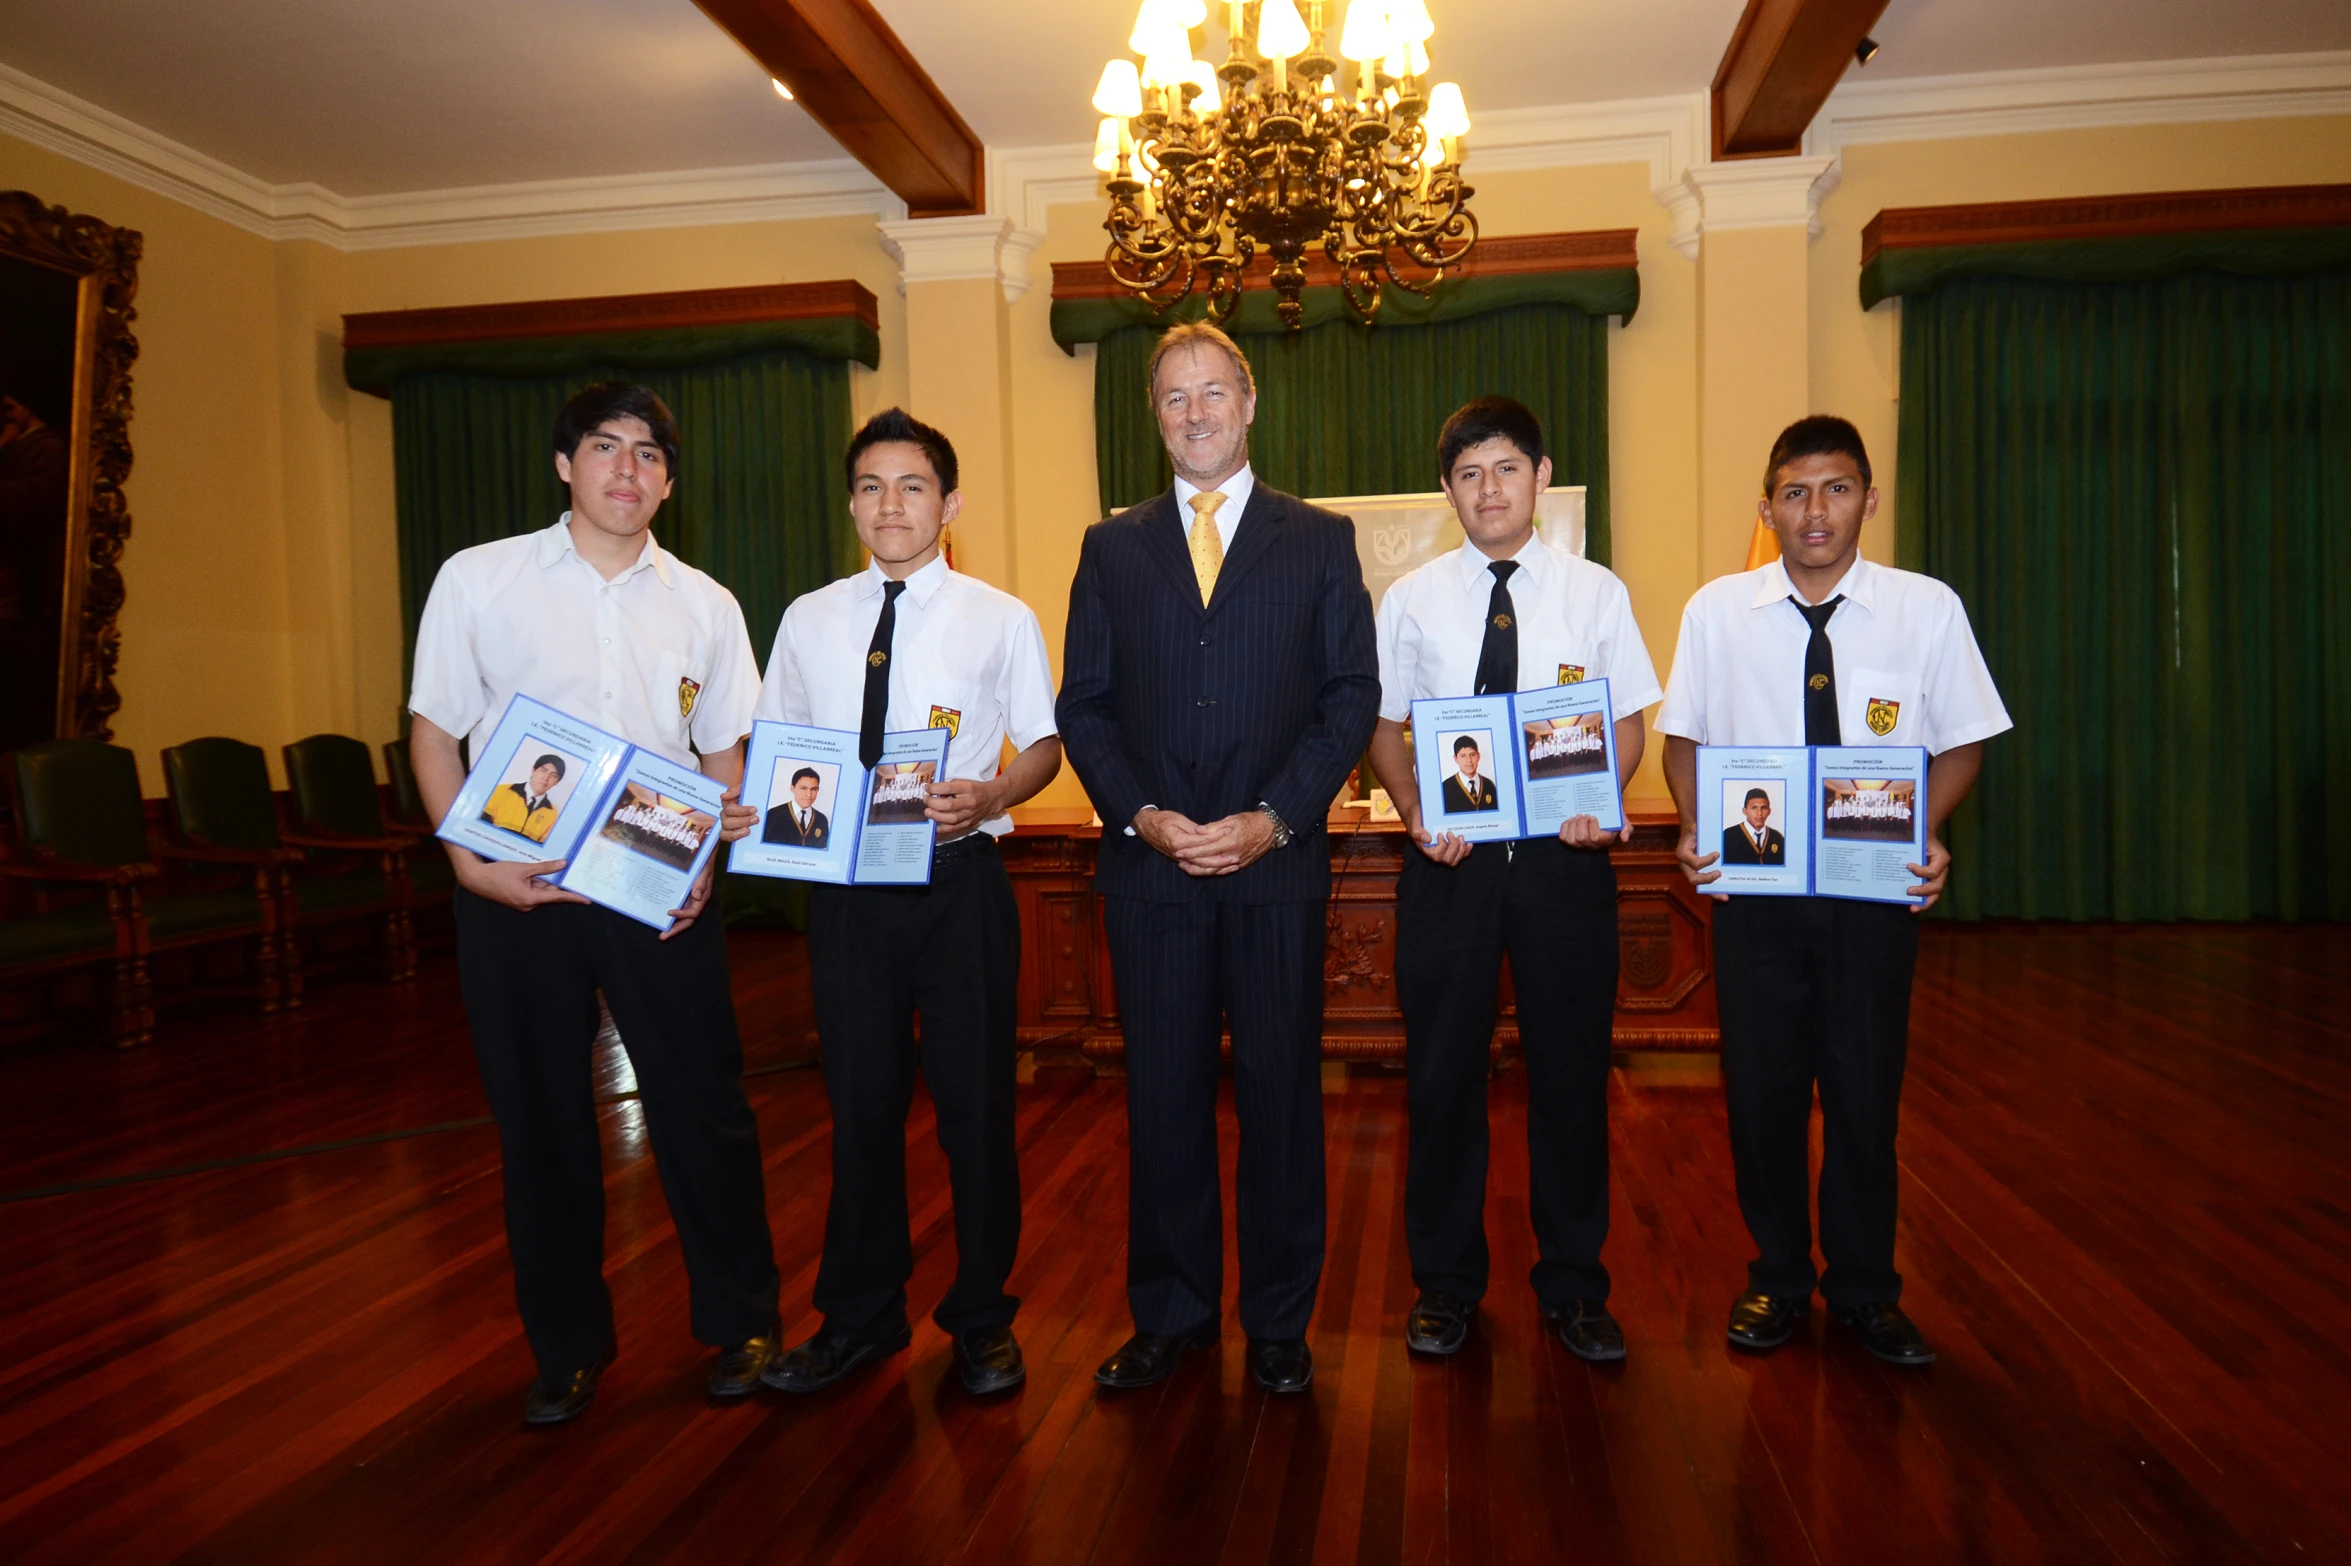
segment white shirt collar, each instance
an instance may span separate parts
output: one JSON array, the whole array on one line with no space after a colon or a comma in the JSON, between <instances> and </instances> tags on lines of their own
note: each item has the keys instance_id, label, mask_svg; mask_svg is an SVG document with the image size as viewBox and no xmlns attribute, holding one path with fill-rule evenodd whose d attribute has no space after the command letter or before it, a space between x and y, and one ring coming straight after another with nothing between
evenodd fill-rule
<instances>
[{"instance_id":1,"label":"white shirt collar","mask_svg":"<svg viewBox=\"0 0 2351 1566\"><path fill-rule=\"evenodd\" d=\"M1217 488L1227 497L1225 508L1220 508L1219 520L1237 522L1254 491L1253 467L1245 462L1242 468ZM1203 491L1178 475L1173 481L1180 521L1189 527L1192 498Z\"/></svg>"},{"instance_id":2,"label":"white shirt collar","mask_svg":"<svg viewBox=\"0 0 2351 1566\"><path fill-rule=\"evenodd\" d=\"M911 597L918 607L927 608L951 573L943 551L905 579L907 596ZM869 560L867 567L857 578L856 596L861 600L882 597L888 578L877 563Z\"/></svg>"},{"instance_id":3,"label":"white shirt collar","mask_svg":"<svg viewBox=\"0 0 2351 1566\"><path fill-rule=\"evenodd\" d=\"M1872 609L1877 568L1864 557L1857 555L1838 584L1818 601L1824 603L1841 595L1863 609ZM1783 560L1776 558L1758 572L1758 588L1750 607L1762 608L1793 597L1803 601L1788 577Z\"/></svg>"},{"instance_id":4,"label":"white shirt collar","mask_svg":"<svg viewBox=\"0 0 2351 1566\"><path fill-rule=\"evenodd\" d=\"M1537 530L1510 559L1519 567L1518 578L1540 584L1545 582L1551 562L1548 549ZM1464 587L1490 587L1492 558L1466 538L1455 554Z\"/></svg>"},{"instance_id":5,"label":"white shirt collar","mask_svg":"<svg viewBox=\"0 0 2351 1566\"><path fill-rule=\"evenodd\" d=\"M554 567L567 552L577 557L577 548L569 527L572 513L567 509L554 524L539 535L537 562L543 569ZM638 559L612 581L625 581L641 570L651 568L663 586L674 590L675 583L668 568L666 553L659 548L653 534L648 529Z\"/></svg>"}]
</instances>

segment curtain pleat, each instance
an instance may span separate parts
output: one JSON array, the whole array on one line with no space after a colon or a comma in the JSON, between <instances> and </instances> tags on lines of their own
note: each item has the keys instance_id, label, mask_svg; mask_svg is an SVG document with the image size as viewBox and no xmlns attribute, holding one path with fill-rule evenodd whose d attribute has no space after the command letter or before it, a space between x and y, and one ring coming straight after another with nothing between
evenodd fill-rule
<instances>
[{"instance_id":1,"label":"curtain pleat","mask_svg":"<svg viewBox=\"0 0 2351 1566\"><path fill-rule=\"evenodd\" d=\"M1370 328L1342 320L1291 332L1238 334L1260 387L1250 452L1255 470L1277 488L1308 497L1435 491L1437 437L1446 416L1479 394L1507 394L1527 404L1543 425L1558 484L1585 484L1587 555L1604 564L1609 558L1607 320L1567 305L1530 305L1445 323ZM1100 497L1105 512L1149 498L1167 488L1172 476L1149 406L1145 370L1158 332L1137 326L1112 333L1098 347L1095 398Z\"/></svg>"},{"instance_id":2,"label":"curtain pleat","mask_svg":"<svg viewBox=\"0 0 2351 1566\"><path fill-rule=\"evenodd\" d=\"M1900 534L1904 563L1949 581L1961 594L2018 728L1989 747L1982 781L1951 827L1962 869L1949 900L1957 916L2092 919L2343 918L2351 904L2351 557L2351 276L2253 280L2205 273L2137 284L2075 284L2004 278L1964 278L1903 303Z\"/></svg>"}]
</instances>

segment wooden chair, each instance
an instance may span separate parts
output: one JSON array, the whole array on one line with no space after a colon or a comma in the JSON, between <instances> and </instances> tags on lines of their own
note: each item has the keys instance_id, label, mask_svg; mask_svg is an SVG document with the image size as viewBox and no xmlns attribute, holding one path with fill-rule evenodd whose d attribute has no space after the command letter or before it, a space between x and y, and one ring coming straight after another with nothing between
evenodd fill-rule
<instances>
[{"instance_id":1,"label":"wooden chair","mask_svg":"<svg viewBox=\"0 0 2351 1566\"><path fill-rule=\"evenodd\" d=\"M382 748L388 781L391 810L388 825L393 832L413 834L416 842L408 866L417 948L455 946L454 921L450 906L456 883L455 873L437 837L414 773L407 739L384 742Z\"/></svg>"},{"instance_id":2,"label":"wooden chair","mask_svg":"<svg viewBox=\"0 0 2351 1566\"><path fill-rule=\"evenodd\" d=\"M127 1048L148 1042L154 1021L147 980L140 888L162 874L144 853L143 828L124 835L63 808L70 787L56 787L60 768L83 757L57 754L53 743L9 753L5 770L18 836L0 874L10 884L9 912L0 923L0 980L13 992L36 986L63 991L12 1017L6 1036L21 1037L44 1031L42 1017L79 1005L72 981L104 974L102 1001L114 1043ZM134 761L130 794L138 796Z\"/></svg>"},{"instance_id":3,"label":"wooden chair","mask_svg":"<svg viewBox=\"0 0 2351 1566\"><path fill-rule=\"evenodd\" d=\"M320 733L283 747L294 826L281 834L286 843L309 851L295 882L297 927L306 931L381 916L385 932L381 953L384 976L395 982L414 976L415 962L408 865L414 834L389 830L384 820L371 758L364 742L345 736ZM361 949L356 957L371 963L377 954Z\"/></svg>"},{"instance_id":4,"label":"wooden chair","mask_svg":"<svg viewBox=\"0 0 2351 1566\"><path fill-rule=\"evenodd\" d=\"M274 946L280 977L278 1001L289 1008L301 1005L302 975L295 930L294 869L305 856L282 841L263 750L232 738L208 737L185 742L162 752L173 839L163 850L217 890L236 877L247 877L269 920L265 946Z\"/></svg>"}]
</instances>

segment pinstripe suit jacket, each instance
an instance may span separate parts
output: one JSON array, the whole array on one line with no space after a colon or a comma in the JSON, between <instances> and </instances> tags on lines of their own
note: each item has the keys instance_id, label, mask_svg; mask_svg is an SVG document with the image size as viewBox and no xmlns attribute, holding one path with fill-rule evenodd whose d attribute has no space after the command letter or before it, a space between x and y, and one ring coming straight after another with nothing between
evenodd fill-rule
<instances>
[{"instance_id":1,"label":"pinstripe suit jacket","mask_svg":"<svg viewBox=\"0 0 2351 1566\"><path fill-rule=\"evenodd\" d=\"M1331 799L1366 747L1376 720L1379 688L1372 616L1349 521L1258 481L1206 606L1202 605L1173 490L1088 529L1072 591L1057 717L1065 750L1105 823L1095 877L1099 892L1165 903L1205 897L1250 904L1327 898L1330 875L1324 820ZM1229 877L1194 878L1123 828L1148 804L1206 823L1258 805L1270 803L1297 837Z\"/></svg>"}]
</instances>

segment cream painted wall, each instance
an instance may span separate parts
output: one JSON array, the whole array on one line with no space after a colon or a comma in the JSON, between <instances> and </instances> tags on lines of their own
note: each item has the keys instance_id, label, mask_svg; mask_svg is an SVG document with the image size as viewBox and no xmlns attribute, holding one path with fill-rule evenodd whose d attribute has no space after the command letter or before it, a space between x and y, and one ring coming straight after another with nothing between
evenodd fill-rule
<instances>
[{"instance_id":1,"label":"cream painted wall","mask_svg":"<svg viewBox=\"0 0 2351 1566\"><path fill-rule=\"evenodd\" d=\"M881 301L882 367L852 377L858 416L897 402L984 446L992 500L959 537L959 559L1035 607L1057 660L1079 540L1097 513L1092 430L1093 352L1065 355L1049 338L1051 262L1098 257L1103 237L1092 203L1055 206L1024 296L1001 309L1001 335L985 353L934 341L941 329L914 321L871 219L855 217L342 253L302 241L275 245L92 170L0 136L0 183L144 231L131 507L119 737L139 752L147 788L160 792L159 747L201 733L235 733L269 748L328 727L376 740L392 735L402 701L389 404L342 387L339 340L342 313L854 276ZM1707 261L1746 275L1726 298L1757 318L1707 311L1706 269L1674 251L1644 164L1479 174L1476 204L1486 234L1637 227L1643 303L1610 337L1614 557L1656 662L1669 663L1682 602L1704 580L1743 563L1754 468L1792 393L1760 377L1753 406L1700 398L1709 362L1797 353L1808 406L1847 413L1868 437L1890 505L1864 542L1872 558L1891 558L1896 376L1893 306L1864 314L1856 298L1860 228L1881 207L2126 191L2351 179L2351 117L2068 132L1849 148L1817 242L1801 250L1718 234ZM956 391L967 383L1000 413L985 432L958 429ZM937 349L915 398L909 330ZM1634 792L1658 795L1652 755ZM1048 800L1083 801L1066 774Z\"/></svg>"}]
</instances>

